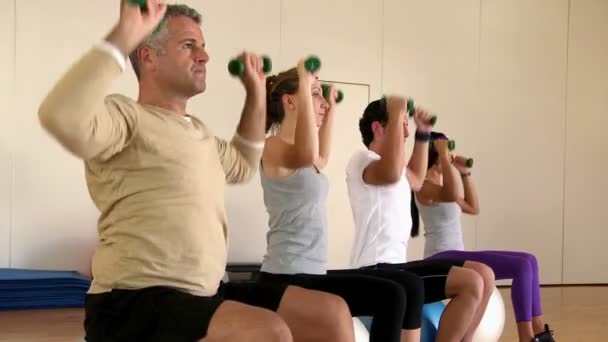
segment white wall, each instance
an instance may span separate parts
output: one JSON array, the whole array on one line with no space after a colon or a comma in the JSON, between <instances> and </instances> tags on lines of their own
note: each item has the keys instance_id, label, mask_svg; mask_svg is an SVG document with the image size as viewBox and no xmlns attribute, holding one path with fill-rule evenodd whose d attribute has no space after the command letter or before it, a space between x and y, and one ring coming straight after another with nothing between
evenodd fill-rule
<instances>
[{"instance_id":1,"label":"white wall","mask_svg":"<svg viewBox=\"0 0 608 342\"><path fill-rule=\"evenodd\" d=\"M226 62L244 48L272 56L275 72L294 65L298 58L317 53L323 60L322 79L340 83L347 96L338 113L336 139L328 172L330 179L330 267L345 267L350 251L352 225L341 168L353 148L362 146L354 124L368 101L394 91L414 98L417 102L439 115L437 128L456 140L459 152L475 157L474 175L481 197L481 216L464 218L466 248L524 250L536 253L541 263L543 283L608 281L608 272L599 265L604 244L603 191L608 187L600 171L608 165L602 146L601 133L608 109L607 57L608 21L606 2L601 0L382 0L362 2L356 1L221 0L197 1L184 1L202 12L210 57L207 93L192 100L188 110L205 120L218 135L228 138L234 131L242 106L244 92L239 81L227 75ZM74 0L26 1L0 1L0 101L4 104L0 132L0 266L20 267L76 269L87 273L91 249L95 242L97 213L86 191L82 163L64 151L40 129L36 114L39 103L55 81L76 58L106 34L118 16L117 1L83 2ZM230 262L259 261L264 253L267 217L257 176L252 183L227 189L226 204L231 227ZM137 93L136 80L129 68L113 89L134 97ZM422 238L411 241L410 260L422 257ZM11 110L12 101L20 104L18 110ZM594 142L593 148L583 147L585 142ZM588 263L592 255L599 264Z\"/></svg>"},{"instance_id":2,"label":"white wall","mask_svg":"<svg viewBox=\"0 0 608 342\"><path fill-rule=\"evenodd\" d=\"M474 120L469 123L479 148L476 168L482 211L479 217L476 249L513 249L531 252L537 256L541 265L541 279L547 283L561 283L562 272L563 192L564 139L568 6L568 0L509 0L505 1L482 1L479 73L479 90L480 110Z\"/></svg>"},{"instance_id":3,"label":"white wall","mask_svg":"<svg viewBox=\"0 0 608 342\"><path fill-rule=\"evenodd\" d=\"M329 80L365 84L369 84L371 93L375 97L379 96L381 78L382 58L382 1L358 1L355 7L353 0L335 0L331 1L319 0L295 1L283 0L282 4L281 19L281 68L291 67L300 57L316 53L322 60L322 78Z\"/></svg>"},{"instance_id":4,"label":"white wall","mask_svg":"<svg viewBox=\"0 0 608 342\"><path fill-rule=\"evenodd\" d=\"M608 125L608 1L600 0L579 0L571 2L568 65L568 87L566 133L565 195L564 282L571 283L592 283L599 282L608 283L608 273L605 265L608 236L606 228L606 216L608 185L606 170L608 163L606 132Z\"/></svg>"},{"instance_id":5,"label":"white wall","mask_svg":"<svg viewBox=\"0 0 608 342\"><path fill-rule=\"evenodd\" d=\"M14 141L14 166L12 217L13 215L11 267L76 269L87 273L92 247L96 240L96 226L97 212L90 199L85 185L83 164L67 153L41 129L37 116L37 109L44 96L69 65L93 44L105 35L118 12L116 8L99 2L89 3L63 0L51 3L41 0L37 1L16 1L16 16L17 24L16 41L16 101L19 105L19 114L11 117L16 133ZM95 24L82 25L82 20L92 24L91 13L95 14Z\"/></svg>"},{"instance_id":6,"label":"white wall","mask_svg":"<svg viewBox=\"0 0 608 342\"><path fill-rule=\"evenodd\" d=\"M15 32L14 1L0 1L0 45L2 50L0 54L0 102L2 105L0 112L0 122L2 122L2 126L0 126L0 267L9 267L10 243L11 191L12 169L12 135L14 131L11 118L17 115L13 105L14 91L14 66Z\"/></svg>"}]
</instances>

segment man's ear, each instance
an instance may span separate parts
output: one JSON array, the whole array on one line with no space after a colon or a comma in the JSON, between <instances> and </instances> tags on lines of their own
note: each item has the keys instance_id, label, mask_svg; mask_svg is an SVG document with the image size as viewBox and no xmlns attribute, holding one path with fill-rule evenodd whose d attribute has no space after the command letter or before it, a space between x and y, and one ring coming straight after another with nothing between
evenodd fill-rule
<instances>
[{"instance_id":1,"label":"man's ear","mask_svg":"<svg viewBox=\"0 0 608 342\"><path fill-rule=\"evenodd\" d=\"M374 135L374 137L378 137L383 135L384 131L384 127L377 121L373 121L375 122L372 122L372 131Z\"/></svg>"},{"instance_id":2,"label":"man's ear","mask_svg":"<svg viewBox=\"0 0 608 342\"><path fill-rule=\"evenodd\" d=\"M157 58L156 51L152 48L147 46L143 46L138 48L136 53L140 67L140 70L147 69L156 69L156 56Z\"/></svg>"}]
</instances>

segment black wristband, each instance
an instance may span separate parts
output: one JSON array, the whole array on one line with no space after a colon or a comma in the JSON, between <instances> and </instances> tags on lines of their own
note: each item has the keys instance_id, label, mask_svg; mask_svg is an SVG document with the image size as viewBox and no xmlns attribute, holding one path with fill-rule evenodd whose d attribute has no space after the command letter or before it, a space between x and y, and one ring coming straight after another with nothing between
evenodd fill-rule
<instances>
[{"instance_id":1,"label":"black wristband","mask_svg":"<svg viewBox=\"0 0 608 342\"><path fill-rule=\"evenodd\" d=\"M466 172L468 173L461 173L461 177L463 178L471 176L471 172Z\"/></svg>"},{"instance_id":2,"label":"black wristband","mask_svg":"<svg viewBox=\"0 0 608 342\"><path fill-rule=\"evenodd\" d=\"M416 141L425 142L429 142L431 139L431 134L427 132L424 132L416 131L415 135L415 139Z\"/></svg>"}]
</instances>

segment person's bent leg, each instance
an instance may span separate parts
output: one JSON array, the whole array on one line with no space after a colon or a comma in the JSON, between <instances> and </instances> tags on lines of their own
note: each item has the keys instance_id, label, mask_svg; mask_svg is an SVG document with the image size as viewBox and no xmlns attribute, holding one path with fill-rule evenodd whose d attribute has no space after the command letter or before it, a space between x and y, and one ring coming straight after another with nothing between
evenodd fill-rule
<instances>
[{"instance_id":1,"label":"person's bent leg","mask_svg":"<svg viewBox=\"0 0 608 342\"><path fill-rule=\"evenodd\" d=\"M328 274L323 276L311 275L299 275L295 277L294 283L303 287L331 293L339 296L345 300L353 317L360 316L373 316L370 332L370 342L387 341L399 342L400 338L400 332L405 310L406 297L403 288L398 284L390 280L353 273L349 270L344 270L339 274L332 271Z\"/></svg>"},{"instance_id":2,"label":"person's bent leg","mask_svg":"<svg viewBox=\"0 0 608 342\"><path fill-rule=\"evenodd\" d=\"M483 285L481 277L474 271L461 267L465 262L461 260L419 260L401 264L379 264L372 268L389 269L403 269L418 275L424 282L425 304L451 298L440 319L436 341L440 342L447 341L462 341L471 324L474 315L481 300Z\"/></svg>"},{"instance_id":3,"label":"person's bent leg","mask_svg":"<svg viewBox=\"0 0 608 342\"><path fill-rule=\"evenodd\" d=\"M528 278L530 279L529 287L531 290L531 296L529 301L531 302L531 327L525 326L527 332L524 336L529 336L531 331L534 336L533 338L537 338L541 341L554 341L553 332L544 321L541 303L539 276L539 268L537 258L532 254L524 252L508 251L487 251L487 253L503 256L508 256L514 258L525 259L529 265L529 277L523 276L517 276L524 280ZM526 271L526 268L518 268L519 271ZM522 326L524 322L518 322L518 327ZM517 300L513 297L514 292L512 288L512 299ZM522 296L523 299L527 298Z\"/></svg>"},{"instance_id":4,"label":"person's bent leg","mask_svg":"<svg viewBox=\"0 0 608 342\"><path fill-rule=\"evenodd\" d=\"M533 331L535 335L545 332L545 323L542 316L543 315L541 301L539 277L539 267L537 258L532 254L523 252L507 251L490 251L488 252L504 255L508 255L522 258L527 260L530 266L530 286L532 291L531 298L531 311Z\"/></svg>"},{"instance_id":5,"label":"person's bent leg","mask_svg":"<svg viewBox=\"0 0 608 342\"><path fill-rule=\"evenodd\" d=\"M351 274L355 273L393 281L403 288L406 297L404 318L401 327L401 342L419 342L421 334L421 319L424 300L424 282L420 277L413 273L401 270L367 269L358 269L354 270L343 270L329 271L329 274L338 274L347 272Z\"/></svg>"},{"instance_id":6,"label":"person's bent leg","mask_svg":"<svg viewBox=\"0 0 608 342\"><path fill-rule=\"evenodd\" d=\"M255 282L239 283L227 283L224 287L223 295L226 298L275 311L287 324L295 341L326 341L330 340L340 342L346 341L350 342L354 340L354 331L352 319L348 307L342 298L332 294L305 289L301 287L289 285L284 279L289 279L284 277L277 281L260 280Z\"/></svg>"},{"instance_id":7,"label":"person's bent leg","mask_svg":"<svg viewBox=\"0 0 608 342\"><path fill-rule=\"evenodd\" d=\"M285 321L276 313L269 310L232 301L224 301L217 309L211 319L207 332L207 336L199 341L204 342L255 342L259 341L280 342L289 342L293 341L293 337L289 328Z\"/></svg>"},{"instance_id":8,"label":"person's bent leg","mask_svg":"<svg viewBox=\"0 0 608 342\"><path fill-rule=\"evenodd\" d=\"M487 308L489 302L495 288L495 275L492 269L485 264L473 261L466 261L463 266L464 268L473 270L481 276L483 284L482 298L480 303L471 323L471 325L465 336L464 340L472 340L476 330L482 320Z\"/></svg>"},{"instance_id":9,"label":"person's bent leg","mask_svg":"<svg viewBox=\"0 0 608 342\"><path fill-rule=\"evenodd\" d=\"M532 277L532 281L531 285L532 289L532 323L535 335L541 334L546 331L546 327L545 322L543 318L543 314L541 302L538 259L534 255L527 253L522 253L528 260L531 266Z\"/></svg>"},{"instance_id":10,"label":"person's bent leg","mask_svg":"<svg viewBox=\"0 0 608 342\"><path fill-rule=\"evenodd\" d=\"M291 342L292 338L287 326L277 314L267 310L225 300L219 295L207 297L194 295L167 287L149 287L149 288L129 290L114 290L110 292L96 295L88 295L85 307L85 322L86 340L90 342L103 341L147 341L151 342L172 341L177 342L208 341L262 341Z\"/></svg>"},{"instance_id":11,"label":"person's bent leg","mask_svg":"<svg viewBox=\"0 0 608 342\"><path fill-rule=\"evenodd\" d=\"M348 307L343 298L330 293L314 290L305 289L297 286L289 286L284 295L278 308L277 312L287 323L291 330L296 341L321 341L354 342L354 328L351 314Z\"/></svg>"},{"instance_id":12,"label":"person's bent leg","mask_svg":"<svg viewBox=\"0 0 608 342\"><path fill-rule=\"evenodd\" d=\"M447 251L431 256L433 260L445 258L461 258L467 260L479 262L489 266L494 271L496 280L508 279L512 279L511 296L511 300L513 307L520 341L531 341L534 336L534 332L532 324L532 309L533 305L532 296L533 292L532 285L532 266L526 258L518 253L498 251L477 251L473 252L465 251Z\"/></svg>"},{"instance_id":13,"label":"person's bent leg","mask_svg":"<svg viewBox=\"0 0 608 342\"><path fill-rule=\"evenodd\" d=\"M437 341L472 341L472 336L468 335L468 332L476 330L479 323L474 324L475 315L481 302L483 294L483 279L478 273L472 270L460 267L452 267L448 274L445 292L447 296L451 299L445 308L440 321L437 336Z\"/></svg>"}]
</instances>

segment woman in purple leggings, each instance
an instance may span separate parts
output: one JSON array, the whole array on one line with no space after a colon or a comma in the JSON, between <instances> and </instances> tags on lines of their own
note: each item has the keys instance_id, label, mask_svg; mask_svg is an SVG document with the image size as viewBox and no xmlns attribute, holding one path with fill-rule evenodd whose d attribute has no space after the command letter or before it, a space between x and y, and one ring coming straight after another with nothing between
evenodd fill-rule
<instances>
[{"instance_id":1,"label":"woman in purple leggings","mask_svg":"<svg viewBox=\"0 0 608 342\"><path fill-rule=\"evenodd\" d=\"M511 297L518 329L520 342L554 342L553 334L542 318L540 294L538 262L534 255L522 252L498 251L464 251L460 218L462 212L476 216L479 212L478 197L471 176L470 170L462 157L452 157L453 165L441 165L437 151L430 147L426 179L421 189L413 196L411 205L413 222L412 237L417 236L419 229L419 214L425 226L425 243L424 256L428 259L460 259L484 263L493 269L497 280L512 279ZM458 177L460 177L464 188L464 198L459 197L458 184ZM443 133L432 132L432 140L447 139Z\"/></svg>"}]
</instances>

